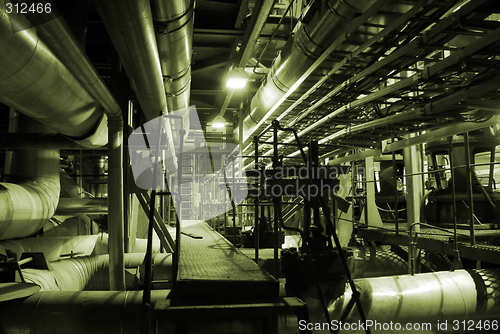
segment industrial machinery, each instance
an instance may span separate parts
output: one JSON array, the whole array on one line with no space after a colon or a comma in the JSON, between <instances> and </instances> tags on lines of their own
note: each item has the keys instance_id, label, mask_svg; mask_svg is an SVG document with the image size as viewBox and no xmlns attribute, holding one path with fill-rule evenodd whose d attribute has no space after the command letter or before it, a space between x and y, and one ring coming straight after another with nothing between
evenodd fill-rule
<instances>
[{"instance_id":1,"label":"industrial machinery","mask_svg":"<svg viewBox=\"0 0 500 334\"><path fill-rule=\"evenodd\" d=\"M431 192L427 195L428 203L425 208L425 216L428 222L441 226L453 226L456 217L457 226L462 228L470 226L471 216L476 229L500 228L500 217L497 210L500 206L500 190L497 184L499 175L498 167L495 163L495 159L498 154L498 145L500 145L500 135L497 127L490 127L483 130L470 132L468 136L458 135L448 138L442 138L431 141L426 144L426 153L428 157L430 176L429 188Z\"/></svg>"}]
</instances>

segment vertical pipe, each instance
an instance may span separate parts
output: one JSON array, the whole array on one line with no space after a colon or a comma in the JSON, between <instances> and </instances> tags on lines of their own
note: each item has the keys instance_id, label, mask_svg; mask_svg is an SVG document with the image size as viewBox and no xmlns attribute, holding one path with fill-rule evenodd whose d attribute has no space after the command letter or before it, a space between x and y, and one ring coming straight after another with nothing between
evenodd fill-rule
<instances>
[{"instance_id":1,"label":"vertical pipe","mask_svg":"<svg viewBox=\"0 0 500 334\"><path fill-rule=\"evenodd\" d=\"M110 118L108 122L108 153L109 157L108 166L108 213L109 243L110 267L109 265L110 277L110 290L125 291L124 252L123 200L123 126L122 118Z\"/></svg>"},{"instance_id":2,"label":"vertical pipe","mask_svg":"<svg viewBox=\"0 0 500 334\"><path fill-rule=\"evenodd\" d=\"M256 182L257 186L257 193L254 200L255 208L254 226L255 252L255 261L258 266L259 263L259 235L260 231L259 222L259 202L260 190L263 185L262 181L264 180L264 175L260 175L260 179ZM255 168L256 172L260 170L258 159L259 158L258 153L258 136L254 136L255 160ZM242 136L242 134L239 135Z\"/></svg>"},{"instance_id":3,"label":"vertical pipe","mask_svg":"<svg viewBox=\"0 0 500 334\"><path fill-rule=\"evenodd\" d=\"M234 201L233 204L233 216L232 214L233 222L233 244L236 245L236 208L234 205ZM232 159L232 178L233 188L231 189L235 189L235 176L236 178L235 171L235 159Z\"/></svg>"},{"instance_id":4,"label":"vertical pipe","mask_svg":"<svg viewBox=\"0 0 500 334\"><path fill-rule=\"evenodd\" d=\"M493 147L491 152L490 159L490 163L491 163L489 172L488 187L489 191L491 192L494 190L493 185L494 178L494 174L495 164L494 166L495 160L495 155L496 147Z\"/></svg>"},{"instance_id":5,"label":"vertical pipe","mask_svg":"<svg viewBox=\"0 0 500 334\"><path fill-rule=\"evenodd\" d=\"M274 210L273 214L274 222L274 271L275 277L278 277L279 272L280 268L278 261L279 257L278 249L279 243L279 224L278 215L281 215L281 196L273 197L274 204ZM279 121L273 121L273 167L275 174L279 168L278 145L278 139ZM277 173L274 177L275 181Z\"/></svg>"},{"instance_id":6,"label":"vertical pipe","mask_svg":"<svg viewBox=\"0 0 500 334\"><path fill-rule=\"evenodd\" d=\"M470 152L469 138L469 134L467 131L464 135L464 146L466 165L466 170L468 186L467 190L468 196L470 216L470 242L471 246L475 246L475 238L474 227L475 221L473 199L473 170L471 167L471 156L472 152Z\"/></svg>"},{"instance_id":7,"label":"vertical pipe","mask_svg":"<svg viewBox=\"0 0 500 334\"><path fill-rule=\"evenodd\" d=\"M451 135L449 138L448 136L449 146L449 159L451 175L452 185L451 183L452 189L452 200L454 228L454 241L455 249L454 249L457 256L458 256L457 224L457 211L456 202L455 175L455 171L453 155L453 144L452 142L453 138Z\"/></svg>"},{"instance_id":8,"label":"vertical pipe","mask_svg":"<svg viewBox=\"0 0 500 334\"><path fill-rule=\"evenodd\" d=\"M394 187L393 193L394 195L394 201L395 221L395 230L396 235L399 235L399 210L397 182L397 169L396 158L395 156L396 154L394 150L392 152L392 165L393 169ZM392 138L392 142L394 143L395 142L394 138Z\"/></svg>"}]
</instances>

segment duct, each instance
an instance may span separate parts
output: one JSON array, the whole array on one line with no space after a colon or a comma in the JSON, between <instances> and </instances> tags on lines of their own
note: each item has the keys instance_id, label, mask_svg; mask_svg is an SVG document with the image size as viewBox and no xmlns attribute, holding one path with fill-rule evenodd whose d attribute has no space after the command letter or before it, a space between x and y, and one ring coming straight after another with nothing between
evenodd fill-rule
<instances>
[{"instance_id":1,"label":"duct","mask_svg":"<svg viewBox=\"0 0 500 334\"><path fill-rule=\"evenodd\" d=\"M25 16L36 28L42 39L50 48L61 61L73 74L81 83L84 87L104 109L109 118L121 118L121 111L117 102L103 81L92 63L82 48L60 12L53 2L51 11L42 15L28 11Z\"/></svg>"},{"instance_id":2,"label":"duct","mask_svg":"<svg viewBox=\"0 0 500 334\"><path fill-rule=\"evenodd\" d=\"M58 202L60 189L59 180L59 164L60 156L58 150L23 150L8 153L5 165L5 174L9 180L16 183L0 183L0 228L0 240L27 237L38 231L53 215ZM10 118L9 129L20 133L47 132L47 127L22 115L18 115Z\"/></svg>"},{"instance_id":3,"label":"duct","mask_svg":"<svg viewBox=\"0 0 500 334\"><path fill-rule=\"evenodd\" d=\"M326 3L315 1L321 5L309 8L303 20L297 25L295 36L288 39L281 52L275 60L271 69L251 102L250 108L243 116L243 142L246 142L256 130L259 123L273 107L279 101L302 74L306 72L313 63L330 44L339 38L344 37L347 27L356 16L366 10L375 0L354 1L350 0L331 0ZM237 129L234 134L235 143L240 141L240 136Z\"/></svg>"},{"instance_id":4,"label":"duct","mask_svg":"<svg viewBox=\"0 0 500 334\"><path fill-rule=\"evenodd\" d=\"M72 258L49 263L49 270L30 269L22 269L23 276L26 282L36 284L40 286L42 291L80 291L84 290L93 291L105 291L110 289L109 268L109 255L100 255L98 256L88 256ZM160 253L153 256L154 273L153 280L171 280L171 254ZM124 268L136 268L141 267L144 262L145 253L127 253L124 257ZM136 279L134 278L128 280L126 285L127 289L138 289L139 285Z\"/></svg>"},{"instance_id":5,"label":"duct","mask_svg":"<svg viewBox=\"0 0 500 334\"><path fill-rule=\"evenodd\" d=\"M166 95L168 110L173 111L189 107L190 90L192 46L194 13L194 1L190 0L173 1L159 0L153 0L151 4L157 44L159 53L159 57ZM189 129L189 117L185 117L184 122L184 129ZM176 123L176 127L172 129L175 135L179 128Z\"/></svg>"},{"instance_id":6,"label":"duct","mask_svg":"<svg viewBox=\"0 0 500 334\"><path fill-rule=\"evenodd\" d=\"M12 13L8 14L3 10L0 15L0 101L37 120L57 131L77 141L82 145L91 147L104 145L108 141L105 135L106 127L106 118L103 114L99 105L82 86L69 70L59 60L39 37L36 29L32 27L26 18L21 14ZM5 8L6 0L0 0L0 7Z\"/></svg>"},{"instance_id":7,"label":"duct","mask_svg":"<svg viewBox=\"0 0 500 334\"><path fill-rule=\"evenodd\" d=\"M92 214L108 214L108 198L61 198L56 209L56 215L74 215L85 214L87 215Z\"/></svg>"},{"instance_id":8,"label":"duct","mask_svg":"<svg viewBox=\"0 0 500 334\"><path fill-rule=\"evenodd\" d=\"M359 279L353 280L360 294L361 301L367 319L381 323L398 322L404 328L405 324L430 323L434 326L431 331L437 332L436 323L448 320L448 331L457 331L450 324L453 320L486 319L498 319L500 314L500 287L499 280L500 270L459 270L452 272L441 272L412 275ZM350 287L344 295L332 303L329 308L332 319L339 319L342 312L346 307L352 295ZM357 323L360 318L355 306L348 315L343 323ZM377 329L372 326L371 330L376 332L391 333L390 328ZM361 330L356 332L365 332Z\"/></svg>"},{"instance_id":9,"label":"duct","mask_svg":"<svg viewBox=\"0 0 500 334\"><path fill-rule=\"evenodd\" d=\"M4 334L24 333L51 334L85 334L89 333L102 334L136 334L140 332L142 301L142 291L117 292L105 291L81 291L79 292L39 292L27 298L0 303L0 312L2 319L0 323L0 332ZM153 290L151 294L151 306L167 298L170 290ZM150 328L156 327L152 320Z\"/></svg>"},{"instance_id":10,"label":"duct","mask_svg":"<svg viewBox=\"0 0 500 334\"><path fill-rule=\"evenodd\" d=\"M76 236L93 235L98 234L99 230L97 223L85 215L79 215L77 216L60 218L62 217L55 216L44 225L43 230L43 237L53 237ZM61 222L57 221L54 219L58 219L64 220Z\"/></svg>"},{"instance_id":11,"label":"duct","mask_svg":"<svg viewBox=\"0 0 500 334\"><path fill-rule=\"evenodd\" d=\"M16 253L19 257L26 252L36 252L43 253L47 261L50 262L59 260L63 254L67 256L70 254L80 255L103 254L103 252L100 253L96 252L104 248L99 246L101 242L101 235L94 235L90 236L64 237L48 237L28 238L4 241L0 241L0 247L2 247ZM106 236L106 244L107 242L107 234Z\"/></svg>"},{"instance_id":12,"label":"duct","mask_svg":"<svg viewBox=\"0 0 500 334\"><path fill-rule=\"evenodd\" d=\"M167 104L156 42L153 29L151 11L149 1L145 0L110 0L108 1L94 1L114 46L123 64L131 83L132 88L136 94L147 121L167 113ZM165 127L168 139L168 146L172 148L178 146L180 142L178 133L172 132L170 122L166 122ZM165 161L166 166L169 171L174 172L177 166L174 155L170 155Z\"/></svg>"}]
</instances>

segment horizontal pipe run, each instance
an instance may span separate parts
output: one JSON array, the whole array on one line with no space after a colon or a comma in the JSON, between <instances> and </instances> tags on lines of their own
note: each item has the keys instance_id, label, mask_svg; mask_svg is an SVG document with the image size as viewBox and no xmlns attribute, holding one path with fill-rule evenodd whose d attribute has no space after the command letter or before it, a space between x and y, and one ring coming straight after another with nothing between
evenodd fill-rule
<instances>
[{"instance_id":1,"label":"horizontal pipe run","mask_svg":"<svg viewBox=\"0 0 500 334\"><path fill-rule=\"evenodd\" d=\"M458 270L451 272L439 272L422 274L360 279L354 281L361 299L367 319L376 320L381 323L397 322L403 324L408 323L413 324L419 322L432 323L436 332L436 322L476 319L498 319L500 314L500 306L498 302L500 295L500 287L498 283L500 272L496 270ZM344 295L332 303L329 308L333 319L339 319L352 296L350 287ZM357 323L360 318L356 308L352 309L344 323Z\"/></svg>"},{"instance_id":2,"label":"horizontal pipe run","mask_svg":"<svg viewBox=\"0 0 500 334\"><path fill-rule=\"evenodd\" d=\"M3 334L35 333L40 334L136 334L140 332L140 324L142 305L142 291L117 292L105 291L80 291L78 292L38 292L27 298L0 303L0 329ZM152 290L151 295L151 306L167 298L170 290ZM155 324L151 323L149 328L155 328Z\"/></svg>"},{"instance_id":3,"label":"horizontal pipe run","mask_svg":"<svg viewBox=\"0 0 500 334\"><path fill-rule=\"evenodd\" d=\"M93 291L103 291L110 290L109 269L109 255L100 255L98 256L86 256L67 259L49 263L49 270L29 269L22 269L23 276L27 283L33 283L39 285L42 291L80 291L84 290ZM154 275L154 280L161 281L171 280L172 265L171 254L159 253L153 257ZM144 253L126 253L123 260L125 268L135 268L142 267L145 255ZM136 279L127 280L127 289L138 289L140 286ZM145 271L141 269L142 274Z\"/></svg>"},{"instance_id":4,"label":"horizontal pipe run","mask_svg":"<svg viewBox=\"0 0 500 334\"><path fill-rule=\"evenodd\" d=\"M37 32L23 15L14 13L7 14L5 10L0 10L0 102L5 104L39 121L57 131L74 139L85 139L93 136L102 130L103 114L100 106L40 38ZM84 145L101 146L106 144L106 139L99 134ZM0 7L5 9L6 1L0 0Z\"/></svg>"},{"instance_id":5,"label":"horizontal pipe run","mask_svg":"<svg viewBox=\"0 0 500 334\"><path fill-rule=\"evenodd\" d=\"M56 215L75 215L84 214L88 215L93 214L108 214L108 198L60 198L56 211Z\"/></svg>"}]
</instances>

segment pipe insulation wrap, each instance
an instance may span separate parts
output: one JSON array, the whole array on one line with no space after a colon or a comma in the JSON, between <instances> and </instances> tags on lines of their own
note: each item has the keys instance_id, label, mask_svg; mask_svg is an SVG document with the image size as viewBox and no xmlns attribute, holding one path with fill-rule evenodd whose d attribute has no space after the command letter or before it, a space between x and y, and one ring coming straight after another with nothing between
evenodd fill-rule
<instances>
[{"instance_id":1,"label":"pipe insulation wrap","mask_svg":"<svg viewBox=\"0 0 500 334\"><path fill-rule=\"evenodd\" d=\"M22 14L13 13L7 14L5 10L7 1L0 0L0 55L0 102L10 106L61 133L72 138L84 139L95 132L98 122L102 121L102 111L99 105L82 86L69 70L59 60L39 37L37 31ZM105 144L101 142L97 146Z\"/></svg>"},{"instance_id":2,"label":"pipe insulation wrap","mask_svg":"<svg viewBox=\"0 0 500 334\"><path fill-rule=\"evenodd\" d=\"M49 270L29 269L23 269L22 272L26 282L36 284L40 286L42 291L78 291L87 290L96 291L109 290L110 286L109 273L109 255L101 255L99 256L86 256L63 260L49 263ZM153 256L154 274L154 280L171 280L171 254L160 253ZM145 253L128 253L124 255L124 264L125 268L136 268L141 267L144 261ZM132 280L127 286L129 289L138 288Z\"/></svg>"},{"instance_id":3,"label":"pipe insulation wrap","mask_svg":"<svg viewBox=\"0 0 500 334\"><path fill-rule=\"evenodd\" d=\"M27 237L38 231L54 214L59 198L60 187L59 180L59 164L60 156L58 150L24 150L12 153L10 170L6 169L12 179L23 180L17 184L9 183L0 183L0 226L0 240ZM12 174L14 172L19 174Z\"/></svg>"},{"instance_id":4,"label":"pipe insulation wrap","mask_svg":"<svg viewBox=\"0 0 500 334\"><path fill-rule=\"evenodd\" d=\"M500 270L459 270L452 272L442 272L397 276L361 279L353 280L360 294L361 301L367 319L376 320L380 323L392 321L402 323L430 322L436 325L438 321L450 320L489 319L500 319ZM352 291L349 287L345 294L330 304L329 308L331 319L339 319L342 311L346 309L348 303L352 296ZM345 322L350 323L359 322L360 316L355 306L349 314Z\"/></svg>"},{"instance_id":5,"label":"pipe insulation wrap","mask_svg":"<svg viewBox=\"0 0 500 334\"><path fill-rule=\"evenodd\" d=\"M27 298L23 299L0 303L0 312L2 321L0 321L0 334L10 334L28 333L35 334L122 334L136 334L140 332L142 299L142 291L113 292L109 291L80 291L78 292L39 292ZM166 299L171 290L152 290L151 295L151 305L155 305L160 300ZM148 328L155 328L153 321Z\"/></svg>"},{"instance_id":6,"label":"pipe insulation wrap","mask_svg":"<svg viewBox=\"0 0 500 334\"><path fill-rule=\"evenodd\" d=\"M186 132L183 140L187 139L190 125L189 112L180 112L189 107L190 95L192 47L193 41L194 7L194 0L188 0L169 1L159 0L153 0L151 4L153 22L165 92L166 93L167 109L172 113L183 116L182 125L179 120L175 119L170 120L174 142L178 145L181 139L179 131L183 128Z\"/></svg>"}]
</instances>

